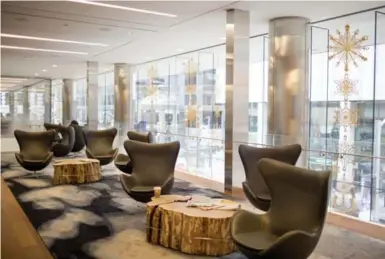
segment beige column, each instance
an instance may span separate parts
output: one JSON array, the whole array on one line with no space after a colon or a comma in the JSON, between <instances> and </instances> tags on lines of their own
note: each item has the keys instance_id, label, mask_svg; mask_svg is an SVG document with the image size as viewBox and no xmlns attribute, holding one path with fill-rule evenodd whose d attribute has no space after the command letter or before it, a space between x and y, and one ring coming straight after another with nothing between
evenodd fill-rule
<instances>
[{"instance_id":1,"label":"beige column","mask_svg":"<svg viewBox=\"0 0 385 259\"><path fill-rule=\"evenodd\" d=\"M76 115L76 111L73 106L74 105L73 90L74 84L74 80L70 79L64 79L63 82L63 91L62 95L63 103L63 125L67 125L73 120L75 115Z\"/></svg>"},{"instance_id":2,"label":"beige column","mask_svg":"<svg viewBox=\"0 0 385 259\"><path fill-rule=\"evenodd\" d=\"M88 61L87 64L87 125L88 129L94 130L98 129L98 62L90 61Z\"/></svg>"}]
</instances>

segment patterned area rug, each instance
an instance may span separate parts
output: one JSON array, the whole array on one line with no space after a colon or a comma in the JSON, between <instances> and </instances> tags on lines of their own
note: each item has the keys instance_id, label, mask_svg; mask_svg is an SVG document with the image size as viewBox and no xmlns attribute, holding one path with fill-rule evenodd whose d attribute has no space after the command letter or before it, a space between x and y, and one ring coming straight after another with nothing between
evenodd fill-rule
<instances>
[{"instance_id":1,"label":"patterned area rug","mask_svg":"<svg viewBox=\"0 0 385 259\"><path fill-rule=\"evenodd\" d=\"M20 168L5 169L2 175L28 217L52 253L59 259L83 259L98 258L102 259L143 258L194 259L206 257L191 256L158 246L152 245L145 241L145 205L132 200L122 189L119 181L117 172L113 170L105 172L102 180L96 183L79 185L72 185L52 186L52 167L45 170L46 174L38 178L25 177L26 172ZM344 230L327 224L325 228L319 244L310 259L329 259L333 258L352 259L376 259L385 258L385 243L377 240ZM222 197L221 193L178 180L174 186L173 193L188 195L195 194L213 197ZM221 257L221 259L246 259L239 253L234 253L229 255Z\"/></svg>"}]
</instances>

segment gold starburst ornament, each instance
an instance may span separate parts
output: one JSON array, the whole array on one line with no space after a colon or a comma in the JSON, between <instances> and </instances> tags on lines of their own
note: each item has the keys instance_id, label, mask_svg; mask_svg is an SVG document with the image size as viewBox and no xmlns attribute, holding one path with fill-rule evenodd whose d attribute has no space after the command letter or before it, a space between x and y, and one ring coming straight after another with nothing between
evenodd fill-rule
<instances>
[{"instance_id":1,"label":"gold starburst ornament","mask_svg":"<svg viewBox=\"0 0 385 259\"><path fill-rule=\"evenodd\" d=\"M344 79L335 81L336 85L337 85L336 94L341 95L342 95L345 101L349 99L350 96L357 94L357 90L356 88L357 84L357 80L351 80L348 75L349 74L345 74Z\"/></svg>"},{"instance_id":2,"label":"gold starburst ornament","mask_svg":"<svg viewBox=\"0 0 385 259\"><path fill-rule=\"evenodd\" d=\"M359 30L355 30L353 34L350 31L350 26L345 24L345 30L343 34L337 29L337 36L328 36L332 44L329 47L331 54L329 57L329 60L337 58L337 67L342 61L344 64L344 68L345 72L349 72L349 64L352 63L357 67L358 66L357 62L358 60L365 61L368 59L363 55L363 51L369 49L363 43L368 40L368 36L359 36Z\"/></svg>"}]
</instances>

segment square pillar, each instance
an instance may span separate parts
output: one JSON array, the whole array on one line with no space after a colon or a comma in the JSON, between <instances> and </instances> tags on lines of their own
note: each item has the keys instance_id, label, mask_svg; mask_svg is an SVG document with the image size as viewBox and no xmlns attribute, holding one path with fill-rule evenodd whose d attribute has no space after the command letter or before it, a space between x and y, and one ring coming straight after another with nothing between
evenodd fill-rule
<instances>
[{"instance_id":1,"label":"square pillar","mask_svg":"<svg viewBox=\"0 0 385 259\"><path fill-rule=\"evenodd\" d=\"M75 113L76 115L76 111L74 108L74 101L73 94L74 80L70 79L64 79L63 82L63 91L62 95L63 107L63 125L68 125L74 118Z\"/></svg>"},{"instance_id":2,"label":"square pillar","mask_svg":"<svg viewBox=\"0 0 385 259\"><path fill-rule=\"evenodd\" d=\"M231 192L233 186L241 187L242 182L245 178L243 167L238 152L238 147L240 142L244 143L248 142L249 120L248 106L249 102L249 38L250 17L249 12L245 11L231 9L227 11L226 26L226 91L225 114L225 191Z\"/></svg>"}]
</instances>

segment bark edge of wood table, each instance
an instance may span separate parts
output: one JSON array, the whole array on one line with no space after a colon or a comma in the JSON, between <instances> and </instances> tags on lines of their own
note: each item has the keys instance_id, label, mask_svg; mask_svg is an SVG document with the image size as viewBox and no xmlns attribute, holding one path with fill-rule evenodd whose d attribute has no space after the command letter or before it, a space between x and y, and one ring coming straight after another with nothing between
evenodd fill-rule
<instances>
[{"instance_id":1,"label":"bark edge of wood table","mask_svg":"<svg viewBox=\"0 0 385 259\"><path fill-rule=\"evenodd\" d=\"M58 184L75 184L95 182L101 179L101 170L99 161L95 159L81 158L75 159L64 159L55 161L53 165L54 171L53 184L57 185Z\"/></svg>"},{"instance_id":2,"label":"bark edge of wood table","mask_svg":"<svg viewBox=\"0 0 385 259\"><path fill-rule=\"evenodd\" d=\"M230 230L232 217L235 211L213 210L205 211L199 208L186 207L186 202L173 202L166 199L159 199L158 203L156 199L146 204L146 222L147 226L146 233L146 237L148 242L183 252L183 253L195 255L218 256L229 254L236 251L236 247L231 238ZM170 200L174 197L177 200L184 196L176 195L167 195Z\"/></svg>"}]
</instances>

